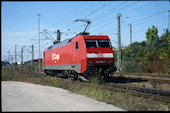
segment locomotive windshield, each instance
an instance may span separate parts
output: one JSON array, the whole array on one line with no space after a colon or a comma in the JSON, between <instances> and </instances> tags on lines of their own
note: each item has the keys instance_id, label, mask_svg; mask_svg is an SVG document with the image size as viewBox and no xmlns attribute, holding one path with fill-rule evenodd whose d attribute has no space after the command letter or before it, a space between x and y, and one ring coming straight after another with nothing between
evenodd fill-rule
<instances>
[{"instance_id":1,"label":"locomotive windshield","mask_svg":"<svg viewBox=\"0 0 170 113\"><path fill-rule=\"evenodd\" d=\"M97 47L96 40L92 39L85 39L86 47L87 48L96 48Z\"/></svg>"},{"instance_id":2,"label":"locomotive windshield","mask_svg":"<svg viewBox=\"0 0 170 113\"><path fill-rule=\"evenodd\" d=\"M107 39L85 39L86 47L87 48L111 48L111 45L109 40Z\"/></svg>"}]
</instances>

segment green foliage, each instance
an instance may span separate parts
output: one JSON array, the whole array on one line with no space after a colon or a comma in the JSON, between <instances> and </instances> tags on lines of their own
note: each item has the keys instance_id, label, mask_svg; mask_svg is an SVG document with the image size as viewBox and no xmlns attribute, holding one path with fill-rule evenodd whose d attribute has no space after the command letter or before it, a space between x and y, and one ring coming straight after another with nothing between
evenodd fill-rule
<instances>
[{"instance_id":1,"label":"green foliage","mask_svg":"<svg viewBox=\"0 0 170 113\"><path fill-rule=\"evenodd\" d=\"M98 73L92 73L92 75L90 77L89 82L95 84L101 84L99 85L104 84L103 77L104 79L104 76L100 76L100 74Z\"/></svg>"},{"instance_id":2,"label":"green foliage","mask_svg":"<svg viewBox=\"0 0 170 113\"><path fill-rule=\"evenodd\" d=\"M31 62L29 62L25 64L24 69L32 69L31 64Z\"/></svg>"},{"instance_id":3,"label":"green foliage","mask_svg":"<svg viewBox=\"0 0 170 113\"><path fill-rule=\"evenodd\" d=\"M167 29L166 32L159 38L157 35L157 28L155 28L154 25L152 29L149 28L146 34L147 41L137 42L132 43L132 44L124 49L123 48L122 54L123 70L121 71L126 72L130 72L134 73L139 72L144 72L148 73L152 72L165 73L170 73L170 68L169 70L170 64L170 60L169 62L170 54L170 33Z\"/></svg>"},{"instance_id":4,"label":"green foliage","mask_svg":"<svg viewBox=\"0 0 170 113\"><path fill-rule=\"evenodd\" d=\"M156 39L158 39L157 33L158 33L157 27L156 29L153 25L151 29L149 27L146 33L146 36L148 44L152 44L152 42Z\"/></svg>"},{"instance_id":5,"label":"green foliage","mask_svg":"<svg viewBox=\"0 0 170 113\"><path fill-rule=\"evenodd\" d=\"M141 67L140 67L134 59L127 61L123 61L122 72L125 73L123 72L128 73L141 73L142 71Z\"/></svg>"},{"instance_id":6,"label":"green foliage","mask_svg":"<svg viewBox=\"0 0 170 113\"><path fill-rule=\"evenodd\" d=\"M139 42L135 42L131 44L131 46L126 47L123 51L123 66L122 70L123 72L136 73L140 73L142 72L141 65L146 65L149 61L149 53L150 55L149 51L150 47L148 46L147 45L146 41L144 41L140 43Z\"/></svg>"},{"instance_id":7,"label":"green foliage","mask_svg":"<svg viewBox=\"0 0 170 113\"><path fill-rule=\"evenodd\" d=\"M15 70L14 72L14 69L7 67L1 70L1 80L4 81L12 80L16 80L16 78L19 78L18 74Z\"/></svg>"},{"instance_id":8,"label":"green foliage","mask_svg":"<svg viewBox=\"0 0 170 113\"><path fill-rule=\"evenodd\" d=\"M115 51L113 51L114 57L114 62L118 61L117 60L117 52Z\"/></svg>"},{"instance_id":9,"label":"green foliage","mask_svg":"<svg viewBox=\"0 0 170 113\"><path fill-rule=\"evenodd\" d=\"M23 64L23 69L29 69L36 72L39 72L39 62L34 62L34 66L32 68L31 62L27 62L29 63ZM17 65L17 68L20 69L21 69L21 65ZM41 71L42 69L42 63L41 61L40 65Z\"/></svg>"},{"instance_id":10,"label":"green foliage","mask_svg":"<svg viewBox=\"0 0 170 113\"><path fill-rule=\"evenodd\" d=\"M167 29L166 32L167 33L164 33L161 37L160 42L159 40L160 45L160 49L158 51L158 55L160 59L166 59L170 58L170 33Z\"/></svg>"}]
</instances>

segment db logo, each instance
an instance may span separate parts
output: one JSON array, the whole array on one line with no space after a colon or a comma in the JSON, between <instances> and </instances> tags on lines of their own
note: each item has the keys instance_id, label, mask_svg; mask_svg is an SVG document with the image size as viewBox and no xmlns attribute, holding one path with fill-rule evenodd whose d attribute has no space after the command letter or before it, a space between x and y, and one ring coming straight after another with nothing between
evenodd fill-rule
<instances>
[{"instance_id":1,"label":"db logo","mask_svg":"<svg viewBox=\"0 0 170 113\"><path fill-rule=\"evenodd\" d=\"M53 53L52 56L52 61L57 60L57 62L60 58L60 54ZM55 62L56 64L56 61Z\"/></svg>"},{"instance_id":2,"label":"db logo","mask_svg":"<svg viewBox=\"0 0 170 113\"><path fill-rule=\"evenodd\" d=\"M103 54L102 53L98 53L97 56L98 58L102 58L103 56Z\"/></svg>"}]
</instances>

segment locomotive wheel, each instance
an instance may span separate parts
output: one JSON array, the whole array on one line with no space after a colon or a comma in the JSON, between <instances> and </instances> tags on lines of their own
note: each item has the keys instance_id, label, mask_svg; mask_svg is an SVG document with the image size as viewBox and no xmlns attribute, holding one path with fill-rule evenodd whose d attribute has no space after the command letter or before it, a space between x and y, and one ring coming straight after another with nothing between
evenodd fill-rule
<instances>
[{"instance_id":1,"label":"locomotive wheel","mask_svg":"<svg viewBox=\"0 0 170 113\"><path fill-rule=\"evenodd\" d=\"M51 77L53 73L52 72L52 71L44 70L46 71L44 71L47 76L50 75Z\"/></svg>"},{"instance_id":2,"label":"locomotive wheel","mask_svg":"<svg viewBox=\"0 0 170 113\"><path fill-rule=\"evenodd\" d=\"M69 74L68 75L68 79L70 80L74 80L74 81L78 79L78 74L76 73L71 73Z\"/></svg>"},{"instance_id":3,"label":"locomotive wheel","mask_svg":"<svg viewBox=\"0 0 170 113\"><path fill-rule=\"evenodd\" d=\"M54 77L57 76L57 73L53 71L52 77L53 75Z\"/></svg>"},{"instance_id":4,"label":"locomotive wheel","mask_svg":"<svg viewBox=\"0 0 170 113\"><path fill-rule=\"evenodd\" d=\"M74 76L71 72L71 74L68 74L68 79L70 80L74 80Z\"/></svg>"},{"instance_id":5,"label":"locomotive wheel","mask_svg":"<svg viewBox=\"0 0 170 113\"><path fill-rule=\"evenodd\" d=\"M48 73L45 69L44 72L47 76L48 74Z\"/></svg>"},{"instance_id":6,"label":"locomotive wheel","mask_svg":"<svg viewBox=\"0 0 170 113\"><path fill-rule=\"evenodd\" d=\"M78 74L76 73L74 73L74 80L78 80Z\"/></svg>"}]
</instances>

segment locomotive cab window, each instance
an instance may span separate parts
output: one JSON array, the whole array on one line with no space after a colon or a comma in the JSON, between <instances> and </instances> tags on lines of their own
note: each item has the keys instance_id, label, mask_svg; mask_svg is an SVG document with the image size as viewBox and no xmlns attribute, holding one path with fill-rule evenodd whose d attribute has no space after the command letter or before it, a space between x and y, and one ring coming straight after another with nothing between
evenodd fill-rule
<instances>
[{"instance_id":1,"label":"locomotive cab window","mask_svg":"<svg viewBox=\"0 0 170 113\"><path fill-rule=\"evenodd\" d=\"M76 42L76 49L79 49L78 42Z\"/></svg>"},{"instance_id":2,"label":"locomotive cab window","mask_svg":"<svg viewBox=\"0 0 170 113\"><path fill-rule=\"evenodd\" d=\"M111 44L109 40L107 39L85 39L86 47L87 48L111 48Z\"/></svg>"},{"instance_id":3,"label":"locomotive cab window","mask_svg":"<svg viewBox=\"0 0 170 113\"><path fill-rule=\"evenodd\" d=\"M98 46L102 48L110 48L111 46L110 45L110 41L107 39L99 39L98 42Z\"/></svg>"},{"instance_id":4,"label":"locomotive cab window","mask_svg":"<svg viewBox=\"0 0 170 113\"><path fill-rule=\"evenodd\" d=\"M85 39L86 47L87 48L96 48L97 47L96 40L92 39Z\"/></svg>"}]
</instances>

